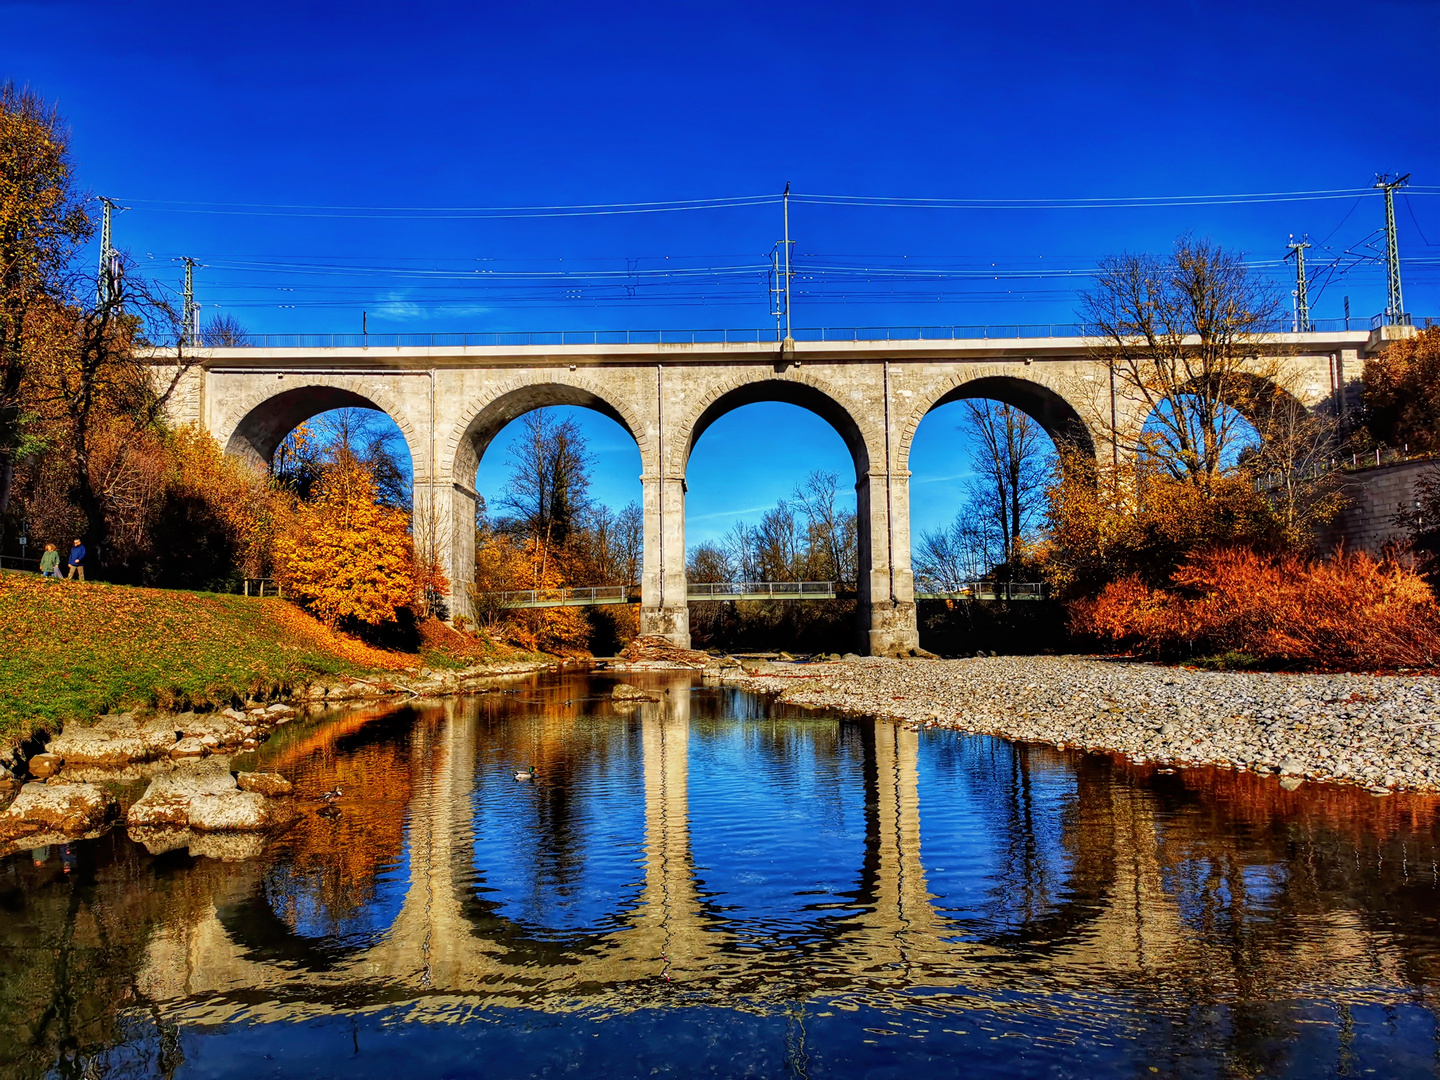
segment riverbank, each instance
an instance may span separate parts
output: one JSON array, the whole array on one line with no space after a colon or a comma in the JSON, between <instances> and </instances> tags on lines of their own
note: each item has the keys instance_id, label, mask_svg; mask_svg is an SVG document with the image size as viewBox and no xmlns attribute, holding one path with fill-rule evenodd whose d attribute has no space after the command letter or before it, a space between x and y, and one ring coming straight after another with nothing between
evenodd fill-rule
<instances>
[{"instance_id":1,"label":"riverbank","mask_svg":"<svg viewBox=\"0 0 1440 1080\"><path fill-rule=\"evenodd\" d=\"M396 693L448 693L477 677L550 667L555 660L478 642L434 622L423 624L413 653L378 648L329 629L286 600L42 580L34 575L0 574L0 751L13 750L18 744L110 713L131 712L171 714L215 712L233 706L252 713L257 705L284 701L347 700Z\"/></svg>"},{"instance_id":2,"label":"riverbank","mask_svg":"<svg viewBox=\"0 0 1440 1080\"><path fill-rule=\"evenodd\" d=\"M1209 672L1097 658L1016 656L942 661L863 658L804 665L750 664L745 672L726 672L725 680L779 695L784 702L1000 736L1008 739L1119 753L1137 760L1170 765L1215 764L1279 774L1288 787L1307 779L1357 784L1378 793L1396 789L1440 790L1440 677Z\"/></svg>"}]
</instances>

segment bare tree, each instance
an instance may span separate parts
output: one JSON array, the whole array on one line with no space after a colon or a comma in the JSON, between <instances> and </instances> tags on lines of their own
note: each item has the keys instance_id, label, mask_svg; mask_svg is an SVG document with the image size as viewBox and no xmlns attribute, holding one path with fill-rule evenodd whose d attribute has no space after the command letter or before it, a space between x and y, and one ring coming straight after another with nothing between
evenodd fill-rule
<instances>
[{"instance_id":1,"label":"bare tree","mask_svg":"<svg viewBox=\"0 0 1440 1080\"><path fill-rule=\"evenodd\" d=\"M857 555L857 532L855 512L839 507L839 481L836 473L816 470L794 489L791 502L806 518L804 568L805 577L814 580L855 581Z\"/></svg>"},{"instance_id":2,"label":"bare tree","mask_svg":"<svg viewBox=\"0 0 1440 1080\"><path fill-rule=\"evenodd\" d=\"M250 345L248 329L229 313L220 313L207 320L201 331L201 343L208 348L233 347L244 347Z\"/></svg>"},{"instance_id":3,"label":"bare tree","mask_svg":"<svg viewBox=\"0 0 1440 1080\"><path fill-rule=\"evenodd\" d=\"M643 544L643 512L639 504L632 501L623 508L617 517L614 533L614 560L622 583L632 585L639 584Z\"/></svg>"},{"instance_id":4,"label":"bare tree","mask_svg":"<svg viewBox=\"0 0 1440 1080\"><path fill-rule=\"evenodd\" d=\"M1266 338L1276 324L1281 305L1272 287L1250 273L1241 257L1210 242L1181 237L1167 258L1128 253L1102 260L1093 288L1081 297L1081 317L1094 341L1091 354L1109 364L1115 386L1116 408L1106 410L1096 429L1114 428L1117 454L1147 454L1177 479L1207 488L1234 460L1249 434L1241 417L1253 410L1260 383L1276 374L1273 362L1265 360ZM1121 431L1123 417L1133 418Z\"/></svg>"},{"instance_id":5,"label":"bare tree","mask_svg":"<svg viewBox=\"0 0 1440 1080\"><path fill-rule=\"evenodd\" d=\"M992 529L998 538L999 561L1010 567L1017 563L1024 540L1032 531L1045 506L1045 492L1052 474L1050 440L1038 423L1014 406L983 399L966 401L966 430L977 446L971 461L977 477L971 484L971 513L981 519L980 529Z\"/></svg>"},{"instance_id":6,"label":"bare tree","mask_svg":"<svg viewBox=\"0 0 1440 1080\"><path fill-rule=\"evenodd\" d=\"M542 543L544 551L567 542L572 529L588 504L589 469L592 461L583 435L573 417L559 421L549 410L541 409L526 414L520 421L521 429L510 445L507 460L511 474L498 503L512 513L512 527Z\"/></svg>"},{"instance_id":7,"label":"bare tree","mask_svg":"<svg viewBox=\"0 0 1440 1080\"><path fill-rule=\"evenodd\" d=\"M954 592L967 582L978 580L986 576L1000 560L998 551L993 542L995 532L984 529L976 519L962 511L948 527L922 532L920 546L913 554L913 568L918 592Z\"/></svg>"},{"instance_id":8,"label":"bare tree","mask_svg":"<svg viewBox=\"0 0 1440 1080\"><path fill-rule=\"evenodd\" d=\"M1261 442L1245 464L1255 472L1275 514L1286 545L1303 547L1311 542L1318 528L1332 521L1343 507L1340 475L1334 466L1340 440L1339 424L1332 413L1310 410L1279 387L1262 404L1256 419Z\"/></svg>"},{"instance_id":9,"label":"bare tree","mask_svg":"<svg viewBox=\"0 0 1440 1080\"><path fill-rule=\"evenodd\" d=\"M735 580L734 569L724 546L714 541L705 541L691 549L687 563L687 576L690 581L696 583L706 583L727 582Z\"/></svg>"}]
</instances>

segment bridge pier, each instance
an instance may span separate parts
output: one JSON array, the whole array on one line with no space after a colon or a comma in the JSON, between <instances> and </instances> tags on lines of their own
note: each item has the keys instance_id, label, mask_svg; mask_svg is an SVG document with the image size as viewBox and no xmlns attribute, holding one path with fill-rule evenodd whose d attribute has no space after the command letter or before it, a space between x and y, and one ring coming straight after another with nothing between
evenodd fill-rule
<instances>
[{"instance_id":1,"label":"bridge pier","mask_svg":"<svg viewBox=\"0 0 1440 1080\"><path fill-rule=\"evenodd\" d=\"M919 642L910 555L908 483L909 473L888 473L882 469L862 474L857 483L858 558L857 563L857 611L862 651L874 656L904 656L919 648Z\"/></svg>"},{"instance_id":2,"label":"bridge pier","mask_svg":"<svg viewBox=\"0 0 1440 1080\"><path fill-rule=\"evenodd\" d=\"M683 476L664 476L648 473L642 477L643 499L643 536L640 629L642 635L662 637L681 648L690 648L689 613L688 609L685 536L685 485Z\"/></svg>"}]
</instances>

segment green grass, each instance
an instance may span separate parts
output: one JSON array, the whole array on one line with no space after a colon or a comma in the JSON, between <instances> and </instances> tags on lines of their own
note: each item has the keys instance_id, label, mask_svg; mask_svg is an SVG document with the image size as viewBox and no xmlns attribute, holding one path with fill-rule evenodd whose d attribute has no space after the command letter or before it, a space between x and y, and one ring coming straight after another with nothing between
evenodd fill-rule
<instances>
[{"instance_id":1,"label":"green grass","mask_svg":"<svg viewBox=\"0 0 1440 1080\"><path fill-rule=\"evenodd\" d=\"M269 696L318 676L357 673L369 667L326 634L308 632L309 619L297 615L280 600L48 581L29 575L0 574L0 745L9 745L37 730L56 730L69 720L87 720L107 711L136 707L181 708L221 704L249 696Z\"/></svg>"},{"instance_id":2,"label":"green grass","mask_svg":"<svg viewBox=\"0 0 1440 1080\"><path fill-rule=\"evenodd\" d=\"M1220 654L1197 658L1191 662L1194 666L1202 669L1223 671L1234 670L1255 670L1261 665L1258 658L1248 653L1233 651L1228 651Z\"/></svg>"}]
</instances>

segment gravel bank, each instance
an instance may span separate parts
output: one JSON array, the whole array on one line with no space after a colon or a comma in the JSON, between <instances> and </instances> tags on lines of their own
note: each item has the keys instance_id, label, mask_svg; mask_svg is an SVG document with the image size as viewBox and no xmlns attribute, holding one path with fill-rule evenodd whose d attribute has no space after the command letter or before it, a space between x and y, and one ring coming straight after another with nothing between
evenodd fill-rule
<instances>
[{"instance_id":1,"label":"gravel bank","mask_svg":"<svg viewBox=\"0 0 1440 1080\"><path fill-rule=\"evenodd\" d=\"M1028 656L943 661L860 659L805 665L770 664L726 679L780 695L787 702L1029 741L1122 753L1137 760L1170 764L1220 764L1280 774L1287 787L1305 779L1354 783L1379 793L1391 789L1440 790L1440 678L1207 672L1089 658Z\"/></svg>"}]
</instances>

